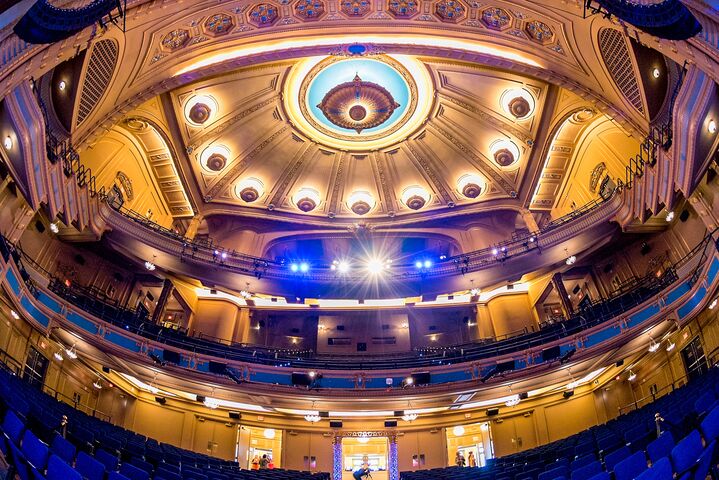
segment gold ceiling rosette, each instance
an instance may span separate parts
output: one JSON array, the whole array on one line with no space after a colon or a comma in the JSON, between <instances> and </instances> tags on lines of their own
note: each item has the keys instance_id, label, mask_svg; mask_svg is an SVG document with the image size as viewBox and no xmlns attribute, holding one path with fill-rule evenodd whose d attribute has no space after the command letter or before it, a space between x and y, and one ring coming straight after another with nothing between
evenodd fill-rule
<instances>
[{"instance_id":1,"label":"gold ceiling rosette","mask_svg":"<svg viewBox=\"0 0 719 480\"><path fill-rule=\"evenodd\" d=\"M362 130L379 126L389 119L395 110L401 106L394 99L390 92L383 87L375 83L362 80L357 73L352 81L339 84L327 92L318 107L329 121L342 128L353 129L359 134Z\"/></svg>"}]
</instances>

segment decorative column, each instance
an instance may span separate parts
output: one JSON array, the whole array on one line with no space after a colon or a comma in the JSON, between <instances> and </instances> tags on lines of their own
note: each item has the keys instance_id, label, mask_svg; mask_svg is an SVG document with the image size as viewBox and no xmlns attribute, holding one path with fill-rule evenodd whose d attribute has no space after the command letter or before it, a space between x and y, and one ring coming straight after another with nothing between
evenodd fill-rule
<instances>
[{"instance_id":1,"label":"decorative column","mask_svg":"<svg viewBox=\"0 0 719 480\"><path fill-rule=\"evenodd\" d=\"M534 217L532 213L529 209L524 209L520 212L527 229L531 232L535 232L539 231L539 226L538 226Z\"/></svg>"},{"instance_id":2,"label":"decorative column","mask_svg":"<svg viewBox=\"0 0 719 480\"><path fill-rule=\"evenodd\" d=\"M342 464L342 439L344 438L336 433L333 439L333 461L332 476L332 480L342 480L343 467Z\"/></svg>"},{"instance_id":3,"label":"decorative column","mask_svg":"<svg viewBox=\"0 0 719 480\"><path fill-rule=\"evenodd\" d=\"M565 318L569 318L573 312L573 308L567 292L563 282L561 273L559 271L553 275L552 279L552 283L560 299L561 304Z\"/></svg>"},{"instance_id":4,"label":"decorative column","mask_svg":"<svg viewBox=\"0 0 719 480\"><path fill-rule=\"evenodd\" d=\"M204 218L202 214L196 214L191 220L185 233L185 237L191 240L194 240L198 229L201 223Z\"/></svg>"},{"instance_id":5,"label":"decorative column","mask_svg":"<svg viewBox=\"0 0 719 480\"><path fill-rule=\"evenodd\" d=\"M389 480L399 480L400 478L398 464L398 456L397 437L395 432L389 432L388 437L389 442L388 463L388 476Z\"/></svg>"},{"instance_id":6,"label":"decorative column","mask_svg":"<svg viewBox=\"0 0 719 480\"><path fill-rule=\"evenodd\" d=\"M155 309L152 315L152 322L157 323L161 321L170 296L174 288L172 283L169 279L165 279L164 281L162 290Z\"/></svg>"}]
</instances>

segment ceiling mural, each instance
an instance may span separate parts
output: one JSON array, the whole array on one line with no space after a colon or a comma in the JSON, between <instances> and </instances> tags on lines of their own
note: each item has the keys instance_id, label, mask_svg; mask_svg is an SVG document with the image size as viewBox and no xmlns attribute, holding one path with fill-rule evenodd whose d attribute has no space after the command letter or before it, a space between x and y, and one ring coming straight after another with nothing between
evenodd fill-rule
<instances>
[{"instance_id":1,"label":"ceiling mural","mask_svg":"<svg viewBox=\"0 0 719 480\"><path fill-rule=\"evenodd\" d=\"M540 81L479 66L419 57L375 53L357 48L355 52L266 64L206 79L172 91L169 96L189 162L185 169L190 172L204 203L204 214L231 214L299 221L355 223L366 218L374 222L395 221L405 217L414 221L437 217L451 212L466 213L506 209L521 209L519 193L532 188L534 142L543 112L551 119L551 109L544 111L548 86Z\"/></svg>"}]
</instances>

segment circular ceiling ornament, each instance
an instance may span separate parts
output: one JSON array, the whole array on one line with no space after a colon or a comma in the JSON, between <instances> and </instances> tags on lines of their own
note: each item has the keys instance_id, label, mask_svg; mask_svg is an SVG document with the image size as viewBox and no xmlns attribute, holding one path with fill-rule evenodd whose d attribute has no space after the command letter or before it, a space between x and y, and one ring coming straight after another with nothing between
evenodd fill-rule
<instances>
[{"instance_id":1,"label":"circular ceiling ornament","mask_svg":"<svg viewBox=\"0 0 719 480\"><path fill-rule=\"evenodd\" d=\"M347 204L352 212L358 215L364 215L370 212L376 204L376 201L370 193L365 191L355 191L348 198Z\"/></svg>"},{"instance_id":2,"label":"circular ceiling ornament","mask_svg":"<svg viewBox=\"0 0 719 480\"><path fill-rule=\"evenodd\" d=\"M310 57L294 66L283 88L283 105L290 121L303 135L329 147L357 151L368 151L392 145L406 138L420 127L431 111L435 100L433 83L426 66L414 57L399 55L395 57L379 54L365 55L336 55L325 57ZM366 49L365 45L353 44L348 47Z\"/></svg>"},{"instance_id":3,"label":"circular ceiling ornament","mask_svg":"<svg viewBox=\"0 0 719 480\"><path fill-rule=\"evenodd\" d=\"M299 189L293 197L293 202L300 211L307 213L315 209L320 204L320 195L318 191L312 188L306 187Z\"/></svg>"},{"instance_id":4,"label":"circular ceiling ornament","mask_svg":"<svg viewBox=\"0 0 719 480\"><path fill-rule=\"evenodd\" d=\"M490 146L490 151L495 162L502 167L510 167L518 161L520 154L519 147L513 142L504 139L500 139L493 142Z\"/></svg>"},{"instance_id":5,"label":"circular ceiling ornament","mask_svg":"<svg viewBox=\"0 0 719 480\"><path fill-rule=\"evenodd\" d=\"M459 178L457 185L457 189L461 194L467 198L472 199L479 197L482 193L486 191L486 181L478 175L472 174L466 174Z\"/></svg>"},{"instance_id":6,"label":"circular ceiling ornament","mask_svg":"<svg viewBox=\"0 0 719 480\"><path fill-rule=\"evenodd\" d=\"M510 115L517 119L524 119L530 116L534 113L536 102L532 94L524 88L506 90L501 96L500 102L503 109Z\"/></svg>"},{"instance_id":7,"label":"circular ceiling ornament","mask_svg":"<svg viewBox=\"0 0 719 480\"><path fill-rule=\"evenodd\" d=\"M419 210L426 205L430 198L430 194L423 188L419 186L412 186L405 189L402 194L402 201L407 207L413 210Z\"/></svg>"},{"instance_id":8,"label":"circular ceiling ornament","mask_svg":"<svg viewBox=\"0 0 719 480\"><path fill-rule=\"evenodd\" d=\"M400 105L394 99L391 93L382 86L372 82L363 81L359 74L355 74L352 81L342 83L334 87L326 93L322 100L317 106L328 120L335 125L345 129L354 129L359 135L363 130L374 128L386 122Z\"/></svg>"},{"instance_id":9,"label":"circular ceiling ornament","mask_svg":"<svg viewBox=\"0 0 719 480\"><path fill-rule=\"evenodd\" d=\"M212 96L206 95L197 95L189 99L185 105L184 110L184 114L187 121L189 123L196 126L200 126L206 123L218 109L218 105L216 101Z\"/></svg>"},{"instance_id":10,"label":"circular ceiling ornament","mask_svg":"<svg viewBox=\"0 0 719 480\"><path fill-rule=\"evenodd\" d=\"M245 202L251 203L259 199L264 193L264 184L259 179L252 177L240 181L235 189L239 198Z\"/></svg>"},{"instance_id":11,"label":"circular ceiling ornament","mask_svg":"<svg viewBox=\"0 0 719 480\"><path fill-rule=\"evenodd\" d=\"M231 155L229 149L222 145L212 145L203 150L200 156L200 162L203 168L211 172L216 173L224 169Z\"/></svg>"}]
</instances>

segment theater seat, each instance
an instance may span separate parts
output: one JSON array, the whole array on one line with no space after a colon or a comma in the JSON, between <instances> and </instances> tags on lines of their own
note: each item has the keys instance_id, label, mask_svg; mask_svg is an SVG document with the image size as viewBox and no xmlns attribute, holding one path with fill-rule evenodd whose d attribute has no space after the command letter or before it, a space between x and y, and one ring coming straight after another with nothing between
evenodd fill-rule
<instances>
[{"instance_id":1,"label":"theater seat","mask_svg":"<svg viewBox=\"0 0 719 480\"><path fill-rule=\"evenodd\" d=\"M671 463L667 457L665 457L660 459L652 465L652 467L646 470L638 476L637 476L635 480L673 480L673 475Z\"/></svg>"},{"instance_id":2,"label":"theater seat","mask_svg":"<svg viewBox=\"0 0 719 480\"><path fill-rule=\"evenodd\" d=\"M647 453L651 462L654 463L660 459L671 455L671 451L675 443L671 432L665 431L655 440L650 443L647 447Z\"/></svg>"},{"instance_id":3,"label":"theater seat","mask_svg":"<svg viewBox=\"0 0 719 480\"><path fill-rule=\"evenodd\" d=\"M105 467L102 463L88 455L86 452L80 452L77 456L77 460L74 468L87 480L103 480L105 475Z\"/></svg>"},{"instance_id":4,"label":"theater seat","mask_svg":"<svg viewBox=\"0 0 719 480\"><path fill-rule=\"evenodd\" d=\"M634 480L639 475L647 469L647 465L646 458L643 452L637 452L620 462L614 467L615 480Z\"/></svg>"},{"instance_id":5,"label":"theater seat","mask_svg":"<svg viewBox=\"0 0 719 480\"><path fill-rule=\"evenodd\" d=\"M57 456L52 454L48 462L48 467L46 476L47 480L82 480L82 476L75 470Z\"/></svg>"},{"instance_id":6,"label":"theater seat","mask_svg":"<svg viewBox=\"0 0 719 480\"><path fill-rule=\"evenodd\" d=\"M694 430L679 442L671 451L671 459L675 473L679 476L683 475L687 470L691 468L703 452L701 436L697 430Z\"/></svg>"}]
</instances>

